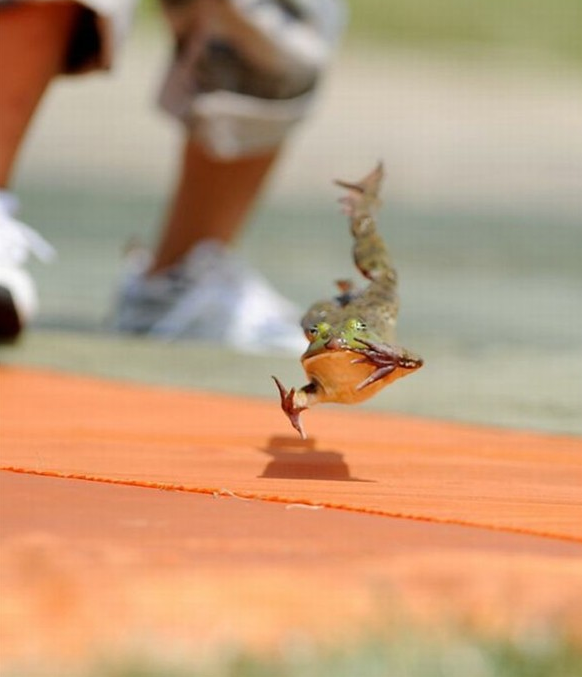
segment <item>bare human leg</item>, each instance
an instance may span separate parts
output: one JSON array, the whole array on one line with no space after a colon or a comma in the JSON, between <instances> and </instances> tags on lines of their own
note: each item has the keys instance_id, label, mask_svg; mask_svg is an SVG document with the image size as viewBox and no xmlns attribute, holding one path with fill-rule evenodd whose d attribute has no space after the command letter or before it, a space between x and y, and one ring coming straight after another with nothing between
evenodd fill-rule
<instances>
[{"instance_id":1,"label":"bare human leg","mask_svg":"<svg viewBox=\"0 0 582 677\"><path fill-rule=\"evenodd\" d=\"M231 244L240 232L279 153L279 147L261 155L225 160L210 155L197 141L189 140L185 144L181 171L165 224L151 262L142 256L145 252L138 247L128 258L126 277L120 292L114 325L118 331L168 338L198 338L254 352L266 349L298 352L303 350L305 342L294 306L277 292L260 274L244 264L222 246Z\"/></svg>"},{"instance_id":2,"label":"bare human leg","mask_svg":"<svg viewBox=\"0 0 582 677\"><path fill-rule=\"evenodd\" d=\"M13 217L18 203L8 190L17 157L32 119L46 89L53 78L62 72L75 23L80 15L81 7L74 2L24 3L0 7L0 121L0 342L11 342L18 338L29 320L35 314L38 303L34 282L24 267L30 251L39 258L47 260L52 254L52 248L37 234Z\"/></svg>"},{"instance_id":3,"label":"bare human leg","mask_svg":"<svg viewBox=\"0 0 582 677\"><path fill-rule=\"evenodd\" d=\"M149 272L155 274L176 263L199 242L205 239L213 239L226 244L231 243L240 232L247 216L254 204L279 153L278 148L259 155L231 160L220 160L211 156L196 141L186 140L184 147L181 171L170 207Z\"/></svg>"},{"instance_id":4,"label":"bare human leg","mask_svg":"<svg viewBox=\"0 0 582 677\"><path fill-rule=\"evenodd\" d=\"M0 68L0 188L8 187L16 159L30 123L44 92L53 78L61 72L69 43L69 39L79 15L81 7L74 2L37 3L33 2L0 8L0 63L9 66Z\"/></svg>"}]
</instances>

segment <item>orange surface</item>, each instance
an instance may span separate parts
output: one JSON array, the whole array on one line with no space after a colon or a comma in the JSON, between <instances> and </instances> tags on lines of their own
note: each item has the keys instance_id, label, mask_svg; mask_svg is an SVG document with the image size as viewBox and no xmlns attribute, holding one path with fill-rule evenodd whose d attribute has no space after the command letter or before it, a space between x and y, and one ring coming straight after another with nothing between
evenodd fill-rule
<instances>
[{"instance_id":1,"label":"orange surface","mask_svg":"<svg viewBox=\"0 0 582 677\"><path fill-rule=\"evenodd\" d=\"M23 652L64 657L127 649L133 640L156 637L155 646L202 647L229 640L261 645L276 642L295 631L330 639L398 614L442 621L445 615L491 628L548 623L574 633L582 627L582 445L581 439L481 428L404 417L366 414L353 409L317 409L305 415L311 439L304 443L292 434L274 396L272 402L133 385L2 366L0 370L0 469L0 584L0 658L22 657Z\"/></svg>"}]
</instances>

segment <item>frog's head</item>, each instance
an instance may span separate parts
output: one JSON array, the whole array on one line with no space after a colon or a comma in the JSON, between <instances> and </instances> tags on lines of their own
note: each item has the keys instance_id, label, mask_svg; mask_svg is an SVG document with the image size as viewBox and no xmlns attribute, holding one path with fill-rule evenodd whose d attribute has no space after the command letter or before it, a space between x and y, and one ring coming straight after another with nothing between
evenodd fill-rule
<instances>
[{"instance_id":1,"label":"frog's head","mask_svg":"<svg viewBox=\"0 0 582 677\"><path fill-rule=\"evenodd\" d=\"M332 325L327 322L320 322L305 330L305 334L309 342L307 350L311 355L325 349L326 343L332 338L333 330Z\"/></svg>"},{"instance_id":2,"label":"frog's head","mask_svg":"<svg viewBox=\"0 0 582 677\"><path fill-rule=\"evenodd\" d=\"M361 348L364 346L359 339L363 339L369 341L375 340L375 336L368 328L367 324L361 319L354 317L332 325L326 322L320 322L307 330L306 334L310 343L303 357L309 357L326 351L347 350Z\"/></svg>"}]
</instances>

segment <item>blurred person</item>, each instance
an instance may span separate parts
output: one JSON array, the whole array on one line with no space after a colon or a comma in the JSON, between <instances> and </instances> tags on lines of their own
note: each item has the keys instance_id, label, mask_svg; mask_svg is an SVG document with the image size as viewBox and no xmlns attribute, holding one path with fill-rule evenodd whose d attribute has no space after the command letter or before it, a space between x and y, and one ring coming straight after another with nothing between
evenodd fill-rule
<instances>
[{"instance_id":1,"label":"blurred person","mask_svg":"<svg viewBox=\"0 0 582 677\"><path fill-rule=\"evenodd\" d=\"M168 338L190 337L221 342L244 350L299 349L304 343L295 307L231 250L294 124L305 116L344 19L340 0L160 0L176 45L159 98L161 107L184 125L184 140L179 177L154 251L135 246L127 255L113 322L117 331ZM86 0L79 2L44 0L0 0L0 63L11 65L0 70L0 340L17 338L37 309L36 289L25 267L30 252L45 261L52 257L53 249L38 233L16 219L18 201L9 189L16 157L43 94L55 76L112 68L131 21L135 0Z\"/></svg>"}]
</instances>

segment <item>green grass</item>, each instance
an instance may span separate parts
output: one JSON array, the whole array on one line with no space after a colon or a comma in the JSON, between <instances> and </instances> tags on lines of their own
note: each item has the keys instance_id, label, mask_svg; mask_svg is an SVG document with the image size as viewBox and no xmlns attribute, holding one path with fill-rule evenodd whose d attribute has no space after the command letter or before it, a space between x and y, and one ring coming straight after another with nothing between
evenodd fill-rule
<instances>
[{"instance_id":1,"label":"green grass","mask_svg":"<svg viewBox=\"0 0 582 677\"><path fill-rule=\"evenodd\" d=\"M114 666L101 666L81 677L579 677L582 673L582 647L560 640L550 639L546 636L530 637L524 641L480 639L460 635L446 640L418 640L408 635L400 639L365 641L354 647L323 651L312 650L300 645L289 651L282 657L268 659L245 654L227 653L203 667L186 666L179 660L161 661L154 659L143 659Z\"/></svg>"},{"instance_id":2,"label":"green grass","mask_svg":"<svg viewBox=\"0 0 582 677\"><path fill-rule=\"evenodd\" d=\"M373 45L396 45L416 48L444 50L470 46L486 50L505 49L530 52L539 52L542 56L582 63L582 41L579 36L582 23L582 2L578 0L492 0L482 1L470 0L346 0L350 13L348 37L358 43L365 41ZM145 0L141 12L142 17L150 17L156 13L156 0Z\"/></svg>"},{"instance_id":3,"label":"green grass","mask_svg":"<svg viewBox=\"0 0 582 677\"><path fill-rule=\"evenodd\" d=\"M351 11L349 35L359 39L368 39L376 43L408 45L417 47L438 48L472 45L483 48L521 49L541 52L554 57L582 61L582 42L579 35L579 29L582 22L582 3L578 0L559 0L549 3L544 0L489 0L483 3L471 0L379 0L349 0Z\"/></svg>"}]
</instances>

